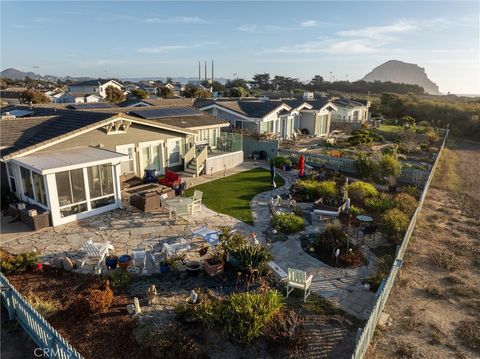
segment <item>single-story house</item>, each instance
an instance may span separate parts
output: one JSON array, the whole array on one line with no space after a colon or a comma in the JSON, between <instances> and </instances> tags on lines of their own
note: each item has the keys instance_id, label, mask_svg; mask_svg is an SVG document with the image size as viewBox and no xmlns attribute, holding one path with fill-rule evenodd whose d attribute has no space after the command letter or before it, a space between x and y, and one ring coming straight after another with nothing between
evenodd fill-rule
<instances>
[{"instance_id":1,"label":"single-story house","mask_svg":"<svg viewBox=\"0 0 480 359\"><path fill-rule=\"evenodd\" d=\"M363 123L368 120L369 114L370 102L366 100L337 99L335 99L331 102L337 107L337 111L332 115L332 120L335 122L340 122L355 123L359 124Z\"/></svg>"},{"instance_id":2,"label":"single-story house","mask_svg":"<svg viewBox=\"0 0 480 359\"><path fill-rule=\"evenodd\" d=\"M99 102L104 101L103 97L97 94L91 93L85 93L71 92L68 94L74 98L74 102L72 103L95 103Z\"/></svg>"},{"instance_id":3,"label":"single-story house","mask_svg":"<svg viewBox=\"0 0 480 359\"><path fill-rule=\"evenodd\" d=\"M51 213L51 221L54 226L84 218L121 207L120 176L124 173L131 172L143 177L144 169L155 168L158 174L163 174L167 167L176 170L184 169L183 159L187 148L194 148L193 144L195 132L175 125L128 115L124 113L118 113L17 106L17 108L5 109L11 111L15 109L29 111L30 115L19 118L13 116L0 120L0 128L2 147L0 151L2 166L2 183L7 182L12 192L23 201L37 206Z\"/></svg>"}]
</instances>

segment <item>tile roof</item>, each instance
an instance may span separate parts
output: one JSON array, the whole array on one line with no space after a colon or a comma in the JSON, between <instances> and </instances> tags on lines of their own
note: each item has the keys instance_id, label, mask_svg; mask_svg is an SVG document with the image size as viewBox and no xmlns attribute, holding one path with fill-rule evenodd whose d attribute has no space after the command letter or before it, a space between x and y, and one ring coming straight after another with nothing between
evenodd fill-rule
<instances>
[{"instance_id":1,"label":"tile roof","mask_svg":"<svg viewBox=\"0 0 480 359\"><path fill-rule=\"evenodd\" d=\"M233 111L243 115L247 117L256 118L262 118L266 116L275 110L283 104L282 102L276 101L245 100L235 101L212 101L210 102L201 102L195 103L195 107L204 107L213 104L227 108Z\"/></svg>"}]
</instances>

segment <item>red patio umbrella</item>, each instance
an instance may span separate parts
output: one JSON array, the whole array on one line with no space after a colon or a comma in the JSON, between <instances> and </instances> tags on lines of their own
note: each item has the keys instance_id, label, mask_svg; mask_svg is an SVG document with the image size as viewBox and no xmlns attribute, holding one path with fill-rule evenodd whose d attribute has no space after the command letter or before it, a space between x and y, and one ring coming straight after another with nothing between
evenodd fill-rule
<instances>
[{"instance_id":1,"label":"red patio umbrella","mask_svg":"<svg viewBox=\"0 0 480 359\"><path fill-rule=\"evenodd\" d=\"M303 177L304 175L305 159L303 153L299 158L297 167L299 171L299 177Z\"/></svg>"}]
</instances>

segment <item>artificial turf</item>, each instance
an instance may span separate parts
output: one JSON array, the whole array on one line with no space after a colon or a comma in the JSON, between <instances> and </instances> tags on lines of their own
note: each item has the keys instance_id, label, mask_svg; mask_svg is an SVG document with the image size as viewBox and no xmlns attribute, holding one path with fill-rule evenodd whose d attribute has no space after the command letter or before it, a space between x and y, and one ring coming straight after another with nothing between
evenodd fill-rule
<instances>
[{"instance_id":1,"label":"artificial turf","mask_svg":"<svg viewBox=\"0 0 480 359\"><path fill-rule=\"evenodd\" d=\"M231 216L249 224L253 224L250 202L256 194L270 190L270 171L262 168L257 168L239 173L213 181L209 182L187 189L185 196L192 196L195 189L202 191L203 193L202 203L214 211ZM275 179L277 187L283 186L284 181L278 174Z\"/></svg>"}]
</instances>

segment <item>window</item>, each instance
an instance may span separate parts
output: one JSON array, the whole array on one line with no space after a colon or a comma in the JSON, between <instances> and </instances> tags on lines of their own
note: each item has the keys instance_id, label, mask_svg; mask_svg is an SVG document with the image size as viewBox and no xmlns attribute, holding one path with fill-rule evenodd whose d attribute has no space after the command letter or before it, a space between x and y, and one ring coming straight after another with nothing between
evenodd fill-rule
<instances>
[{"instance_id":1,"label":"window","mask_svg":"<svg viewBox=\"0 0 480 359\"><path fill-rule=\"evenodd\" d=\"M155 169L157 172L157 174L163 174L164 170L163 159L163 143L157 143L139 143L140 149L140 168L143 172L144 169Z\"/></svg>"},{"instance_id":2,"label":"window","mask_svg":"<svg viewBox=\"0 0 480 359\"><path fill-rule=\"evenodd\" d=\"M24 195L33 199L34 198L33 191L33 187L31 178L30 174L30 170L23 168L25 167L20 167L20 170Z\"/></svg>"},{"instance_id":3,"label":"window","mask_svg":"<svg viewBox=\"0 0 480 359\"><path fill-rule=\"evenodd\" d=\"M40 203L46 206L47 206L46 192L45 189L44 180L43 176L37 173L33 172L32 173L32 174L34 189L35 200Z\"/></svg>"},{"instance_id":4,"label":"window","mask_svg":"<svg viewBox=\"0 0 480 359\"><path fill-rule=\"evenodd\" d=\"M121 173L134 173L136 172L135 165L135 157L134 144L130 145L117 146L116 150L117 152L125 154L129 156L129 160L121 162Z\"/></svg>"},{"instance_id":5,"label":"window","mask_svg":"<svg viewBox=\"0 0 480 359\"><path fill-rule=\"evenodd\" d=\"M89 188L90 198L93 199L109 196L113 196L114 192L114 188L112 170L112 165L99 165L97 166L88 167L87 171L89 184Z\"/></svg>"},{"instance_id":6,"label":"window","mask_svg":"<svg viewBox=\"0 0 480 359\"><path fill-rule=\"evenodd\" d=\"M8 161L6 165L7 167L8 174L10 185L12 192L17 193L17 189L14 172L14 167L12 163Z\"/></svg>"},{"instance_id":7,"label":"window","mask_svg":"<svg viewBox=\"0 0 480 359\"><path fill-rule=\"evenodd\" d=\"M78 169L74 170L61 172L55 174L56 178L58 198L59 202L61 216L63 217L87 211L86 195L84 182L83 169Z\"/></svg>"}]
</instances>

